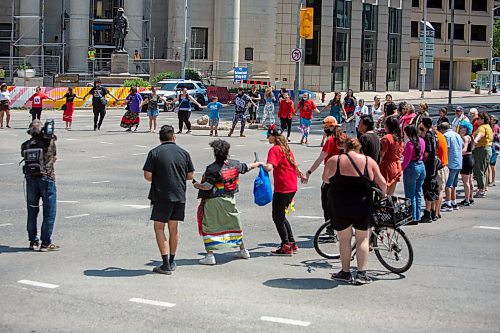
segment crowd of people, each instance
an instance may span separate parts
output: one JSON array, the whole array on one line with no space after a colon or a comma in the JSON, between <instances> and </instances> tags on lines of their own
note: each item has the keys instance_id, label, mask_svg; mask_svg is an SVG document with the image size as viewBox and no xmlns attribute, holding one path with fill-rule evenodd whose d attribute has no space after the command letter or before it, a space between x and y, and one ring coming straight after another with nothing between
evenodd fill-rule
<instances>
[{"instance_id":1,"label":"crowd of people","mask_svg":"<svg viewBox=\"0 0 500 333\"><path fill-rule=\"evenodd\" d=\"M242 226L235 199L239 189L239 175L260 167L273 175L272 218L280 239L280 246L271 254L291 256L299 250L287 213L293 203L299 180L305 184L323 162L324 168L320 195L325 221L331 221L332 232L338 237L342 268L339 272L332 274L332 278L341 281L352 281L353 277L349 268L353 230L356 237L358 266L355 281L359 284L371 283L371 278L365 273L369 248L369 228L372 222L374 209L369 187L375 183L385 195L394 195L397 183L402 181L405 197L411 201L412 225L432 222L442 218L441 213L473 205L475 199L486 197L489 186L495 186L496 161L500 145L500 129L497 118L471 108L469 119L460 105L455 108L455 116L450 120L446 106L439 111L439 118L435 122L429 117L428 106L425 102L420 103L417 112L412 104L402 102L396 105L388 93L383 104L376 96L372 106L368 107L363 99L357 100L350 90L343 99L340 92L320 111L306 92L295 108L288 91L282 90L276 100L270 89L266 91L263 119L267 119L267 136L270 148L265 162L244 163L229 158L230 144L220 139L211 142L215 161L208 166L199 182L194 179L194 166L189 153L176 144L176 134L180 134L184 125L191 131L189 119L192 103L198 104L185 90L171 103L177 103L179 124L177 133L171 125L162 126L159 133L161 144L149 152L143 168L145 179L152 184L149 195L157 244L162 257L162 265L155 267L154 272L170 275L176 269L175 256L178 239L178 222L185 219L186 194L186 181L191 180L200 200L197 215L199 230L207 253L199 264L216 265L214 251L235 247L239 248L235 258L248 259L251 254L244 246ZM313 115L328 109L330 114L323 119L324 135L320 155L305 172L301 170L290 147L291 119L297 114L300 118L301 143L307 144ZM163 99L153 88L152 95L144 101L134 86L127 97L127 109L120 124L128 130L137 129L141 108L147 108L151 133L155 132L159 101ZM249 96L239 89L233 101L235 108L232 126L228 136L232 135L238 123L243 138L246 122L255 122L260 97L254 88ZM52 167L56 157L54 139L42 141L40 116L43 99L51 99L38 89L31 98L33 123L29 128L33 138L23 145L23 151L42 145L53 145L53 151L47 159ZM59 249L50 240L54 221L42 228L42 242L40 246L36 231L36 217L39 197L31 199L28 194L28 227L31 249L41 246L46 250ZM111 95L97 80L87 95L93 95L94 130L100 130L106 111L105 95ZM210 135L218 136L218 126L221 108L227 106L214 97L206 107L210 112ZM71 128L74 98L79 98L69 89L65 95L66 107L63 117L67 128ZM457 202L457 188L460 176L464 189L464 200ZM27 176L29 186L45 186L33 176ZM277 102L280 127L275 124L275 102ZM246 113L250 108L253 115L247 120ZM169 237L164 234L168 225Z\"/></svg>"}]
</instances>

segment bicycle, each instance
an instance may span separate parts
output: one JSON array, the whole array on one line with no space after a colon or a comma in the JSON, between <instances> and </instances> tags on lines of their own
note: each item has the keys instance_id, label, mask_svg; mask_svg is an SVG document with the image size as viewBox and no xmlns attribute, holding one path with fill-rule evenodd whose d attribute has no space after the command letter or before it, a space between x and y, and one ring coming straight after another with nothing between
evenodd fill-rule
<instances>
[{"instance_id":1,"label":"bicycle","mask_svg":"<svg viewBox=\"0 0 500 333\"><path fill-rule=\"evenodd\" d=\"M392 196L383 197L378 195L374 203L375 211L373 215L373 222L370 228L370 251L374 251L377 258L382 265L391 272L399 274L409 270L413 262L414 255L412 246L408 238L401 227L408 223L412 220L411 215L411 203L409 199ZM339 242L331 224L331 221L327 221L318 229L314 237L314 247L318 254L327 259L340 259ZM356 252L355 241L352 247L351 260L354 260Z\"/></svg>"}]
</instances>

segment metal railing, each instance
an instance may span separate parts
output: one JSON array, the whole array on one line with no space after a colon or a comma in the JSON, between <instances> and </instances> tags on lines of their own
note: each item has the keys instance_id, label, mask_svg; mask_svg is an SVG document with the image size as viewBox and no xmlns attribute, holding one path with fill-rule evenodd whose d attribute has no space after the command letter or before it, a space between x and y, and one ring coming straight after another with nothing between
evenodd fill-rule
<instances>
[{"instance_id":1,"label":"metal railing","mask_svg":"<svg viewBox=\"0 0 500 333\"><path fill-rule=\"evenodd\" d=\"M37 55L30 55L23 57L0 57L0 66L4 69L5 73L5 79L12 83L14 77L17 76L17 72L20 66L27 65L31 68L35 70L35 77L42 77L46 78L54 76L56 74L60 73L60 56L51 56L47 55L43 56Z\"/></svg>"},{"instance_id":2,"label":"metal railing","mask_svg":"<svg viewBox=\"0 0 500 333\"><path fill-rule=\"evenodd\" d=\"M234 67L248 67L249 77L252 73L253 62L241 62L239 63L227 61L214 61L195 59L191 59L189 62L188 68L195 69L201 74L202 78L210 81L219 78L231 75L232 71Z\"/></svg>"}]
</instances>

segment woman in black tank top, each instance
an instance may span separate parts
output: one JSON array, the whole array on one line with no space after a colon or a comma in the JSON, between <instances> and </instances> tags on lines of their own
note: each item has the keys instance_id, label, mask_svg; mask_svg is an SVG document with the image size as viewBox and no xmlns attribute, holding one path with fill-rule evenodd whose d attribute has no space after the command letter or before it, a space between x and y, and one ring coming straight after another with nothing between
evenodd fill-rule
<instances>
[{"instance_id":1,"label":"woman in black tank top","mask_svg":"<svg viewBox=\"0 0 500 333\"><path fill-rule=\"evenodd\" d=\"M474 188L473 179L472 175L474 167L474 157L472 153L473 147L473 140L471 135L472 131L472 125L468 122L461 122L459 125L459 132L464 142L462 153L462 168L460 172L461 176L464 186L464 200L458 203L458 205L463 206L470 206L474 202L473 198Z\"/></svg>"},{"instance_id":2,"label":"woman in black tank top","mask_svg":"<svg viewBox=\"0 0 500 333\"><path fill-rule=\"evenodd\" d=\"M371 158L364 155L360 152L361 146L357 138L348 138L345 143L346 154L332 157L326 163L323 175L323 181L330 184L328 195L328 205L330 210L332 225L338 232L340 254L342 266L342 270L337 273L332 274L332 279L348 282L352 281L352 276L350 272L351 244L354 227L356 240L357 273L356 282L360 284L370 283L371 279L366 275L366 270L369 248L369 234L368 230L372 219L373 207L370 198L373 194L371 189L374 182L385 194L386 190L386 182L382 175L376 162Z\"/></svg>"}]
</instances>

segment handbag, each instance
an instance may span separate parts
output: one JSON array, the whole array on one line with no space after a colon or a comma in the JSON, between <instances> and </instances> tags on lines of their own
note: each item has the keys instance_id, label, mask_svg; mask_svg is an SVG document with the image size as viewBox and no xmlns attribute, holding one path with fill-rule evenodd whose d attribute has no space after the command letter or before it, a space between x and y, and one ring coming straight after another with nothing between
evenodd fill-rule
<instances>
[{"instance_id":1,"label":"handbag","mask_svg":"<svg viewBox=\"0 0 500 333\"><path fill-rule=\"evenodd\" d=\"M66 103L61 106L61 110L64 111L67 109L67 104Z\"/></svg>"},{"instance_id":2,"label":"handbag","mask_svg":"<svg viewBox=\"0 0 500 333\"><path fill-rule=\"evenodd\" d=\"M254 197L254 202L259 206L264 206L271 202L273 196L271 183L268 172L264 170L264 169L261 165L260 168L259 173L254 182L254 187L253 191Z\"/></svg>"}]
</instances>

